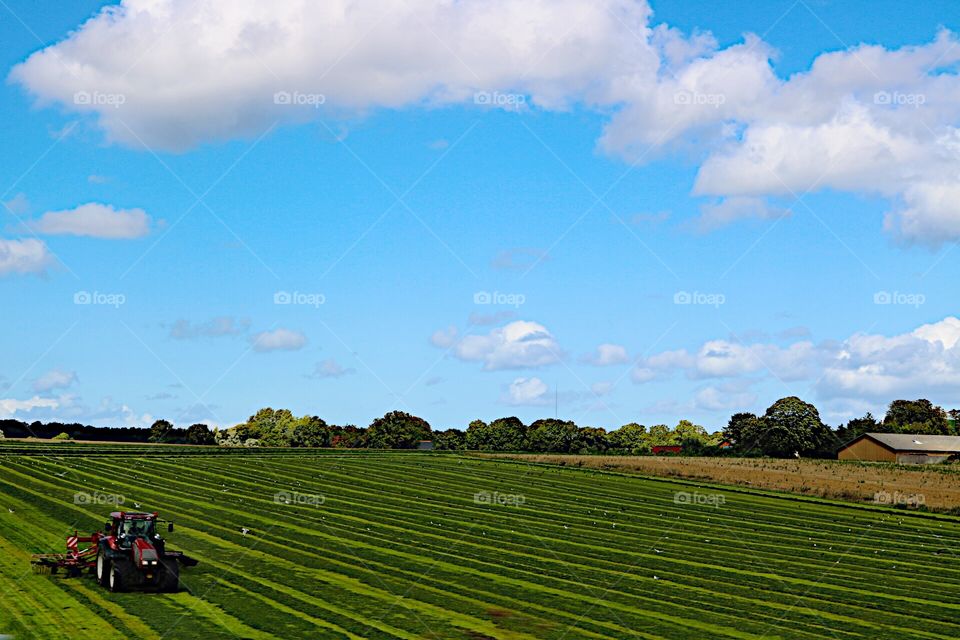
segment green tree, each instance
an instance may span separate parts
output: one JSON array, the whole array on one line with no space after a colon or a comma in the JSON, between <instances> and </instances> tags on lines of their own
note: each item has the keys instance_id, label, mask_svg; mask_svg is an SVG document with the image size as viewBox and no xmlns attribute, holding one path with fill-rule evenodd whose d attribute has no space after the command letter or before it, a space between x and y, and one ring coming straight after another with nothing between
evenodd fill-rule
<instances>
[{"instance_id":1,"label":"green tree","mask_svg":"<svg viewBox=\"0 0 960 640\"><path fill-rule=\"evenodd\" d=\"M686 419L680 421L673 431L673 437L679 442L685 440L695 440L706 443L708 436L706 429L702 425L697 425Z\"/></svg>"},{"instance_id":2,"label":"green tree","mask_svg":"<svg viewBox=\"0 0 960 640\"><path fill-rule=\"evenodd\" d=\"M434 447L438 450L463 450L466 446L466 433L460 430L451 428L441 432L434 432Z\"/></svg>"},{"instance_id":3,"label":"green tree","mask_svg":"<svg viewBox=\"0 0 960 640\"><path fill-rule=\"evenodd\" d=\"M565 453L569 452L577 438L578 428L574 422L555 419L540 419L531 424L528 432L529 436L529 447L531 451L542 452Z\"/></svg>"},{"instance_id":4,"label":"green tree","mask_svg":"<svg viewBox=\"0 0 960 640\"><path fill-rule=\"evenodd\" d=\"M650 427L647 440L649 446L661 446L678 444L669 426L662 424L661 424Z\"/></svg>"},{"instance_id":5,"label":"green tree","mask_svg":"<svg viewBox=\"0 0 960 640\"><path fill-rule=\"evenodd\" d=\"M494 451L522 451L528 448L528 430L526 425L516 417L505 417L493 421L488 426L487 449Z\"/></svg>"},{"instance_id":6,"label":"green tree","mask_svg":"<svg viewBox=\"0 0 960 640\"><path fill-rule=\"evenodd\" d=\"M372 422L367 431L368 445L374 448L393 449L410 449L415 448L420 440L429 439L431 434L430 425L423 419L401 411L394 411L388 413Z\"/></svg>"},{"instance_id":7,"label":"green tree","mask_svg":"<svg viewBox=\"0 0 960 640\"><path fill-rule=\"evenodd\" d=\"M609 446L609 442L607 438L607 433L604 429L596 427L585 427L578 429L575 440L571 447L571 451L575 453L586 454L593 454L606 452Z\"/></svg>"},{"instance_id":8,"label":"green tree","mask_svg":"<svg viewBox=\"0 0 960 640\"><path fill-rule=\"evenodd\" d=\"M492 440L492 435L488 424L480 419L471 421L465 433L465 448L471 450L483 450Z\"/></svg>"},{"instance_id":9,"label":"green tree","mask_svg":"<svg viewBox=\"0 0 960 640\"><path fill-rule=\"evenodd\" d=\"M634 422L622 426L618 429L608 434L608 439L611 449L615 449L619 451L636 455L641 454L648 453L650 449L649 446L647 428L643 425Z\"/></svg>"},{"instance_id":10,"label":"green tree","mask_svg":"<svg viewBox=\"0 0 960 640\"><path fill-rule=\"evenodd\" d=\"M817 452L827 441L830 433L829 428L824 425L815 406L805 402L794 396L779 399L769 407L761 420L753 426L759 426L759 433L752 433L748 430L744 435L746 440L755 442L761 451L766 455L776 457L791 457L797 454L803 455Z\"/></svg>"},{"instance_id":11,"label":"green tree","mask_svg":"<svg viewBox=\"0 0 960 640\"><path fill-rule=\"evenodd\" d=\"M166 420L161 419L155 421L150 428L150 433L148 439L150 442L157 443L170 442L173 430L173 424Z\"/></svg>"},{"instance_id":12,"label":"green tree","mask_svg":"<svg viewBox=\"0 0 960 640\"><path fill-rule=\"evenodd\" d=\"M885 428L898 433L919 433L931 435L949 435L952 431L946 412L940 407L925 399L919 399L914 401L904 400L896 400L891 403L883 422Z\"/></svg>"},{"instance_id":13,"label":"green tree","mask_svg":"<svg viewBox=\"0 0 960 640\"><path fill-rule=\"evenodd\" d=\"M753 413L741 412L733 415L728 422L727 426L723 431L724 437L737 444L741 444L743 440L743 433L746 428L753 431L755 427L752 423L759 418Z\"/></svg>"},{"instance_id":14,"label":"green tree","mask_svg":"<svg viewBox=\"0 0 960 640\"><path fill-rule=\"evenodd\" d=\"M57 435L52 437L51 439L53 440L64 441L71 440L71 439L70 435L65 432L62 432Z\"/></svg>"},{"instance_id":15,"label":"green tree","mask_svg":"<svg viewBox=\"0 0 960 640\"><path fill-rule=\"evenodd\" d=\"M215 444L215 439L213 433L206 424L196 423L187 428L186 433L186 440L187 444L198 445L211 445Z\"/></svg>"},{"instance_id":16,"label":"green tree","mask_svg":"<svg viewBox=\"0 0 960 640\"><path fill-rule=\"evenodd\" d=\"M290 442L290 446L295 447L325 447L329 446L330 440L330 431L326 422L317 416L304 416L294 421L291 433Z\"/></svg>"}]
</instances>

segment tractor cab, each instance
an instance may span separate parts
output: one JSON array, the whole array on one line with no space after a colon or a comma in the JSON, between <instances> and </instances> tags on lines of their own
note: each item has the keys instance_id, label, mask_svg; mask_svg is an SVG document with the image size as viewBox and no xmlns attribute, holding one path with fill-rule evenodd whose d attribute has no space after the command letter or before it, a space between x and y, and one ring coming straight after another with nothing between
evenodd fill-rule
<instances>
[{"instance_id":1,"label":"tractor cab","mask_svg":"<svg viewBox=\"0 0 960 640\"><path fill-rule=\"evenodd\" d=\"M130 548L136 540L146 541L153 545L162 546L163 542L157 531L158 513L128 512L112 512L111 521L107 523L106 528L107 532L114 537L117 546L124 548ZM167 527L172 532L172 522Z\"/></svg>"}]
</instances>

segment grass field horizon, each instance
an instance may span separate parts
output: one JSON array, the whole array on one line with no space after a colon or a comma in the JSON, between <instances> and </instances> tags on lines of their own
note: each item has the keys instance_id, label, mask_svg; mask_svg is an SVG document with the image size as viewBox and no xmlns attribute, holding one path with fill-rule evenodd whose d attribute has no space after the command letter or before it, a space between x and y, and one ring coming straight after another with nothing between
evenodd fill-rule
<instances>
[{"instance_id":1,"label":"grass field horizon","mask_svg":"<svg viewBox=\"0 0 960 640\"><path fill-rule=\"evenodd\" d=\"M0 633L20 638L232 638L626 638L882 638L893 637L954 638L960 635L960 556L960 518L775 496L739 487L734 490L581 469L447 454L371 452L177 453L173 448L132 451L102 444L60 457L20 444L38 455L6 450L0 455L0 594ZM62 550L66 534L97 530L119 499L123 509L157 510L178 524L168 542L201 560L182 574L187 590L171 595L106 592L90 576L74 579L30 573L30 553Z\"/></svg>"}]
</instances>

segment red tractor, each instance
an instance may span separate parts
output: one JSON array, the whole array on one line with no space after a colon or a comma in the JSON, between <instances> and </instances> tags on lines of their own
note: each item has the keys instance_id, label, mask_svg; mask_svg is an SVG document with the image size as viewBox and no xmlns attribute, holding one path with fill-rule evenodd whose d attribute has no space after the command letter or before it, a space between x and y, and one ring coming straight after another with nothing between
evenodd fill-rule
<instances>
[{"instance_id":1,"label":"red tractor","mask_svg":"<svg viewBox=\"0 0 960 640\"><path fill-rule=\"evenodd\" d=\"M67 554L47 554L35 555L32 561L35 567L55 573L61 568L65 569L68 576L79 576L85 568L93 571L101 585L115 592L137 588L157 590L164 592L175 592L179 590L179 565L194 566L199 562L178 551L167 550L165 542L157 532L158 513L126 512L113 512L105 527L105 533L94 532L90 537L71 536L67 538ZM78 548L80 542L93 544L82 550ZM167 530L173 532L173 523L168 523Z\"/></svg>"}]
</instances>

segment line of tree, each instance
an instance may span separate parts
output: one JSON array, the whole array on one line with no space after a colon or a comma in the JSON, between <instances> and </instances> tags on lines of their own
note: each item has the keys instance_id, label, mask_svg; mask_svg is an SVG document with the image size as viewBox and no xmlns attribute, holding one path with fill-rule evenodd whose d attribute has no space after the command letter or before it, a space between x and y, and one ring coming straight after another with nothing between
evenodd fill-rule
<instances>
[{"instance_id":1,"label":"line of tree","mask_svg":"<svg viewBox=\"0 0 960 640\"><path fill-rule=\"evenodd\" d=\"M453 429L434 431L424 419L401 411L391 411L365 427L332 425L317 416L296 417L288 409L263 408L240 424L220 431L198 423L182 429L165 420L158 420L148 429L131 427L111 428L59 423L27 423L15 420L0 420L0 437L58 439L258 447L303 447L413 449L422 441L431 441L436 450L458 450L629 455L653 454L655 447L680 446L682 455L750 455L778 457L833 457L842 445L867 432L910 433L932 435L959 435L960 410L947 411L925 399L892 401L882 421L868 413L835 429L823 422L815 406L793 396L779 399L762 414L735 413L723 430L711 434L703 427L683 419L673 428L663 424L648 427L632 422L612 431L557 419L539 419L528 425L515 417L506 417L487 422L475 419L465 430Z\"/></svg>"}]
</instances>

